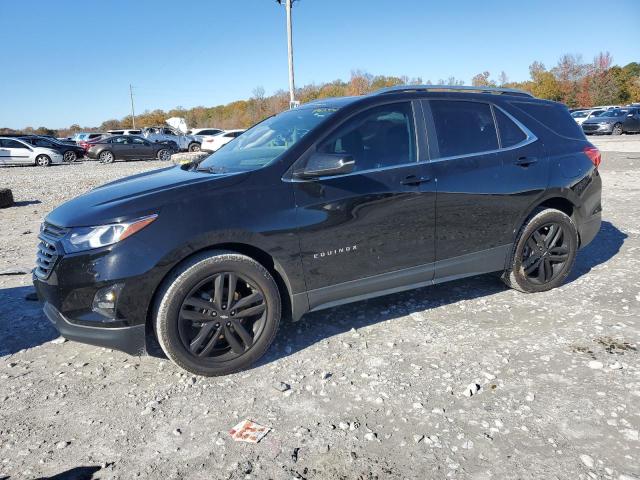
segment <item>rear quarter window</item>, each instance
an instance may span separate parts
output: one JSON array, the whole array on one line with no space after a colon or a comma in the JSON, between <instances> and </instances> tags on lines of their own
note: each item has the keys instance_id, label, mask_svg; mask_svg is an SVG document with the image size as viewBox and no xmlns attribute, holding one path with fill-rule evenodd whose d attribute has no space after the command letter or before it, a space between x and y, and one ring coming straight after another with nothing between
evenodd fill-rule
<instances>
[{"instance_id":1,"label":"rear quarter window","mask_svg":"<svg viewBox=\"0 0 640 480\"><path fill-rule=\"evenodd\" d=\"M555 104L527 102L512 102L513 107L514 106L556 134L567 138L581 140L585 139L582 129L571 116L567 108L559 104Z\"/></svg>"}]
</instances>

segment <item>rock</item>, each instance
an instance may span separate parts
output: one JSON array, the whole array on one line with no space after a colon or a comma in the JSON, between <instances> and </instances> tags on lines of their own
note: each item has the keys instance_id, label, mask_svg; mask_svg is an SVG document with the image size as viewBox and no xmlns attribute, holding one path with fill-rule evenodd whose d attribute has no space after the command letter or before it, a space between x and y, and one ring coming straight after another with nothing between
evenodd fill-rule
<instances>
[{"instance_id":1,"label":"rock","mask_svg":"<svg viewBox=\"0 0 640 480\"><path fill-rule=\"evenodd\" d=\"M463 395L470 397L477 394L481 392L481 387L479 384L475 383L470 383L463 392Z\"/></svg>"},{"instance_id":2,"label":"rock","mask_svg":"<svg viewBox=\"0 0 640 480\"><path fill-rule=\"evenodd\" d=\"M583 464L588 468L593 468L594 464L594 461L592 457L588 455L585 454L581 454L580 457L579 457Z\"/></svg>"},{"instance_id":3,"label":"rock","mask_svg":"<svg viewBox=\"0 0 640 480\"><path fill-rule=\"evenodd\" d=\"M602 369L603 367L603 363L599 361L593 360L588 362L588 367L592 369Z\"/></svg>"},{"instance_id":4,"label":"rock","mask_svg":"<svg viewBox=\"0 0 640 480\"><path fill-rule=\"evenodd\" d=\"M172 432L174 436L178 436L182 435L182 433L181 429L176 429Z\"/></svg>"},{"instance_id":5,"label":"rock","mask_svg":"<svg viewBox=\"0 0 640 480\"><path fill-rule=\"evenodd\" d=\"M413 439L416 444L420 442L424 439L424 435L419 434L415 434L414 436L413 434Z\"/></svg>"},{"instance_id":6,"label":"rock","mask_svg":"<svg viewBox=\"0 0 640 480\"><path fill-rule=\"evenodd\" d=\"M348 430L350 425L345 422L340 422L338 425L338 427L342 430Z\"/></svg>"},{"instance_id":7,"label":"rock","mask_svg":"<svg viewBox=\"0 0 640 480\"><path fill-rule=\"evenodd\" d=\"M330 378L333 375L329 372L322 372L320 376L322 380L326 380Z\"/></svg>"},{"instance_id":8,"label":"rock","mask_svg":"<svg viewBox=\"0 0 640 480\"><path fill-rule=\"evenodd\" d=\"M374 441L377 437L375 433L371 432L364 434L364 439L368 441Z\"/></svg>"},{"instance_id":9,"label":"rock","mask_svg":"<svg viewBox=\"0 0 640 480\"><path fill-rule=\"evenodd\" d=\"M290 385L283 382L278 382L277 384L273 385L273 388L280 392L285 392L291 388Z\"/></svg>"},{"instance_id":10,"label":"rock","mask_svg":"<svg viewBox=\"0 0 640 480\"><path fill-rule=\"evenodd\" d=\"M526 395L525 399L527 402L531 402L534 401L535 397L535 394L530 392Z\"/></svg>"},{"instance_id":11,"label":"rock","mask_svg":"<svg viewBox=\"0 0 640 480\"><path fill-rule=\"evenodd\" d=\"M66 441L59 441L61 442L56 443L56 448L60 450L66 448L72 442Z\"/></svg>"},{"instance_id":12,"label":"rock","mask_svg":"<svg viewBox=\"0 0 640 480\"><path fill-rule=\"evenodd\" d=\"M445 411L444 408L434 408L433 410L432 408L432 413L442 415L444 415Z\"/></svg>"},{"instance_id":13,"label":"rock","mask_svg":"<svg viewBox=\"0 0 640 480\"><path fill-rule=\"evenodd\" d=\"M468 450L473 449L474 445L474 443L472 440L468 440L463 443L462 448Z\"/></svg>"},{"instance_id":14,"label":"rock","mask_svg":"<svg viewBox=\"0 0 640 480\"><path fill-rule=\"evenodd\" d=\"M62 344L68 341L67 340L67 339L61 336L51 341L50 343L57 344Z\"/></svg>"},{"instance_id":15,"label":"rock","mask_svg":"<svg viewBox=\"0 0 640 480\"><path fill-rule=\"evenodd\" d=\"M608 366L612 370L622 369L623 368L621 364L620 363L616 361L616 362Z\"/></svg>"}]
</instances>

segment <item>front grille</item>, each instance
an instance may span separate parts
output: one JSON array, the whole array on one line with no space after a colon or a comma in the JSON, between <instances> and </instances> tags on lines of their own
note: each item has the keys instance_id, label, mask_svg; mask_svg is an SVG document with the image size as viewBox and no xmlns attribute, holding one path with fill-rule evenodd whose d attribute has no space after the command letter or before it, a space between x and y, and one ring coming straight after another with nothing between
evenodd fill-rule
<instances>
[{"instance_id":1,"label":"front grille","mask_svg":"<svg viewBox=\"0 0 640 480\"><path fill-rule=\"evenodd\" d=\"M42 226L40 235L38 237L40 241L38 245L35 273L38 278L45 279L49 277L61 253L56 246L55 242L66 235L68 229L45 222Z\"/></svg>"},{"instance_id":2,"label":"front grille","mask_svg":"<svg viewBox=\"0 0 640 480\"><path fill-rule=\"evenodd\" d=\"M595 124L583 124L583 130L588 131L593 131L598 130L599 126Z\"/></svg>"}]
</instances>

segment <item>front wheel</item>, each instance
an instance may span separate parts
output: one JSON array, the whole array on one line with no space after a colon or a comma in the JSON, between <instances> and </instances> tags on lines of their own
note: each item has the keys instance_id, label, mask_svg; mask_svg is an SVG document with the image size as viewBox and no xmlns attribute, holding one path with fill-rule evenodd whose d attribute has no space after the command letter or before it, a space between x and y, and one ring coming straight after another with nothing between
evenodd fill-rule
<instances>
[{"instance_id":1,"label":"front wheel","mask_svg":"<svg viewBox=\"0 0 640 480\"><path fill-rule=\"evenodd\" d=\"M538 210L525 223L520 232L513 250L508 269L502 274L502 279L510 287L528 293L547 291L560 285L565 281L575 262L578 248L578 233L575 225L569 216L559 210L547 208Z\"/></svg>"},{"instance_id":2,"label":"front wheel","mask_svg":"<svg viewBox=\"0 0 640 480\"><path fill-rule=\"evenodd\" d=\"M35 161L36 165L43 167L47 167L51 165L51 161L50 157L44 154L41 154L36 157Z\"/></svg>"},{"instance_id":3,"label":"front wheel","mask_svg":"<svg viewBox=\"0 0 640 480\"><path fill-rule=\"evenodd\" d=\"M75 151L71 150L65 152L63 156L63 160L68 163L72 163L76 161L77 159L77 155Z\"/></svg>"},{"instance_id":4,"label":"front wheel","mask_svg":"<svg viewBox=\"0 0 640 480\"><path fill-rule=\"evenodd\" d=\"M158 160L162 161L166 161L170 160L171 156L171 154L169 150L167 149L162 149L158 151L157 156Z\"/></svg>"},{"instance_id":5,"label":"front wheel","mask_svg":"<svg viewBox=\"0 0 640 480\"><path fill-rule=\"evenodd\" d=\"M246 369L264 354L274 339L281 318L281 303L277 285L269 272L260 264L247 256L225 251L218 251L198 255L188 261L166 281L159 295L155 311L155 330L160 344L167 357L180 367L196 375L211 376L223 375Z\"/></svg>"},{"instance_id":6,"label":"front wheel","mask_svg":"<svg viewBox=\"0 0 640 480\"><path fill-rule=\"evenodd\" d=\"M613 128L612 131L612 135L621 135L623 132L623 128L622 124L618 123L616 123Z\"/></svg>"},{"instance_id":7,"label":"front wheel","mask_svg":"<svg viewBox=\"0 0 640 480\"><path fill-rule=\"evenodd\" d=\"M102 151L99 155L99 159L101 163L108 164L113 163L115 159L114 155L111 151L105 150L106 151Z\"/></svg>"},{"instance_id":8,"label":"front wheel","mask_svg":"<svg viewBox=\"0 0 640 480\"><path fill-rule=\"evenodd\" d=\"M190 144L189 143L188 150L190 152L199 152L201 149L201 145L198 143L194 142Z\"/></svg>"}]
</instances>

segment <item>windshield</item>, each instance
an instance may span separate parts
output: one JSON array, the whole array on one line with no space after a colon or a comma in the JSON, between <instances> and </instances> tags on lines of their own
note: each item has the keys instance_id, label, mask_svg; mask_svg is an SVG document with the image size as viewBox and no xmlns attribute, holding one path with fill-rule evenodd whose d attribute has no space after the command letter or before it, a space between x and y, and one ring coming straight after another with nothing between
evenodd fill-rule
<instances>
[{"instance_id":1,"label":"windshield","mask_svg":"<svg viewBox=\"0 0 640 480\"><path fill-rule=\"evenodd\" d=\"M298 142L302 137L339 109L332 107L325 107L307 108L303 107L296 109L290 110L269 118L251 128L220 149L200 163L198 170L206 170L217 173L249 171L266 166Z\"/></svg>"},{"instance_id":2,"label":"windshield","mask_svg":"<svg viewBox=\"0 0 640 480\"><path fill-rule=\"evenodd\" d=\"M588 113L587 111L577 111L575 112L574 112L570 115L574 118L583 118L587 117Z\"/></svg>"},{"instance_id":3,"label":"windshield","mask_svg":"<svg viewBox=\"0 0 640 480\"><path fill-rule=\"evenodd\" d=\"M605 112L599 115L599 117L617 117L625 114L629 111L625 110L617 109L613 109Z\"/></svg>"}]
</instances>

